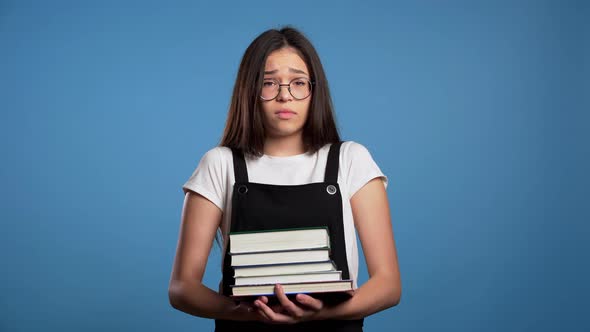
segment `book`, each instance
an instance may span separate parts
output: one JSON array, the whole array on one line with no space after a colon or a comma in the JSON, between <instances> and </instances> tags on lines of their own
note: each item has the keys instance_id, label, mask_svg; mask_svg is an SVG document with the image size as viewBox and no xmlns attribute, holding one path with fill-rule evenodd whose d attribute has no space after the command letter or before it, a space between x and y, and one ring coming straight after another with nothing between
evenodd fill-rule
<instances>
[{"instance_id":1,"label":"book","mask_svg":"<svg viewBox=\"0 0 590 332\"><path fill-rule=\"evenodd\" d=\"M330 248L330 239L327 227L307 227L305 228L295 228L240 232L233 232L229 234L230 240L230 252L234 254L250 252L281 251L286 250L309 249Z\"/></svg>"},{"instance_id":2,"label":"book","mask_svg":"<svg viewBox=\"0 0 590 332\"><path fill-rule=\"evenodd\" d=\"M335 264L331 261L327 261L323 262L295 263L263 265L251 266L238 266L234 267L234 277L247 277L256 276L275 275L294 274L315 272L334 271L336 270Z\"/></svg>"},{"instance_id":3,"label":"book","mask_svg":"<svg viewBox=\"0 0 590 332\"><path fill-rule=\"evenodd\" d=\"M325 304L335 304L346 300L352 296L352 279L344 280L319 282L286 283L281 285L285 293L292 301L297 293L305 293L313 297L323 300ZM269 300L269 304L278 302L274 293L275 284L265 284L261 285L247 285L231 286L232 292L231 296L234 300L243 301L253 301L259 296L263 295L267 296Z\"/></svg>"},{"instance_id":4,"label":"book","mask_svg":"<svg viewBox=\"0 0 590 332\"><path fill-rule=\"evenodd\" d=\"M320 282L302 282L281 284L285 293L285 294L308 293L344 292L352 290L352 280L347 280L328 281ZM275 284L271 282L270 284L252 285L231 285L233 296L244 296L253 295L257 296L266 295L274 295L274 290Z\"/></svg>"},{"instance_id":5,"label":"book","mask_svg":"<svg viewBox=\"0 0 590 332\"><path fill-rule=\"evenodd\" d=\"M312 293L308 294L308 295L323 301L324 305L335 305L345 301L352 297L352 293L350 292L338 291L340 292L332 292ZM248 302L252 303L259 297L255 295L241 296L237 296L231 295L231 297L234 301L241 302ZM271 306L272 305L280 303L278 299L275 295L267 295L268 301L267 305ZM288 298L295 303L299 303L296 299L296 294L287 294L287 299Z\"/></svg>"},{"instance_id":6,"label":"book","mask_svg":"<svg viewBox=\"0 0 590 332\"><path fill-rule=\"evenodd\" d=\"M232 267L239 266L270 264L299 263L308 262L320 262L330 260L328 247L321 249L311 249L283 251L260 252L235 254L230 252L231 262Z\"/></svg>"},{"instance_id":7,"label":"book","mask_svg":"<svg viewBox=\"0 0 590 332\"><path fill-rule=\"evenodd\" d=\"M231 285L231 297L238 301L252 301L262 295L268 296L269 304L278 302L273 289L277 283L281 284L287 296L294 300L297 293L306 293L316 298L322 299L326 304L334 304L344 301L352 296L352 280L342 280L342 273L331 259L330 237L327 227L307 227L305 228L277 229L258 231L236 232L230 233L230 241L228 251L234 272L233 285Z\"/></svg>"},{"instance_id":8,"label":"book","mask_svg":"<svg viewBox=\"0 0 590 332\"><path fill-rule=\"evenodd\" d=\"M341 280L342 271L327 271L329 272L310 273L283 275L256 276L246 277L239 277L235 278L235 285L247 285L270 284L274 284L278 283L283 284L291 283L310 282L335 281Z\"/></svg>"}]
</instances>

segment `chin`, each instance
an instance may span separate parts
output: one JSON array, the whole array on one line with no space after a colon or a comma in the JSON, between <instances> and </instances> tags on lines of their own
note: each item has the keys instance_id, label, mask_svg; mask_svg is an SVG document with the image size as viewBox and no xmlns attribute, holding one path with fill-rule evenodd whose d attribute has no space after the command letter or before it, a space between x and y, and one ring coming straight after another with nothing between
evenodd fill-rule
<instances>
[{"instance_id":1,"label":"chin","mask_svg":"<svg viewBox=\"0 0 590 332\"><path fill-rule=\"evenodd\" d=\"M299 134L302 130L302 128L296 129L283 129L275 128L272 133L272 136L279 137L286 137L295 135Z\"/></svg>"}]
</instances>

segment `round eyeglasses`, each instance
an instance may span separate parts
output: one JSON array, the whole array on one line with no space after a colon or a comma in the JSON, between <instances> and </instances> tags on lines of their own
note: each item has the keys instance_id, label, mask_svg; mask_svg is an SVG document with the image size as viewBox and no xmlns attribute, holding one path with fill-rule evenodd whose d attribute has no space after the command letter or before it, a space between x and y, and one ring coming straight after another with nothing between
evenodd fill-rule
<instances>
[{"instance_id":1,"label":"round eyeglasses","mask_svg":"<svg viewBox=\"0 0 590 332\"><path fill-rule=\"evenodd\" d=\"M280 84L279 80L271 79L265 79L262 88L260 98L266 101L273 100L279 95L280 91L280 87L287 86L287 88L292 97L297 100L301 100L306 98L310 95L312 90L312 86L314 83L305 78L295 78L288 83L290 84Z\"/></svg>"}]
</instances>

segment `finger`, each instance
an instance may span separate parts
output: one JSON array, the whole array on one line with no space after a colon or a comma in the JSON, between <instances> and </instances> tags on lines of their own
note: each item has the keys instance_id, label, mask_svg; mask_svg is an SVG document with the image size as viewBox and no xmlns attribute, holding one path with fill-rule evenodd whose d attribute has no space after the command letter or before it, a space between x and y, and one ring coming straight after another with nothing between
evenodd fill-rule
<instances>
[{"instance_id":1,"label":"finger","mask_svg":"<svg viewBox=\"0 0 590 332\"><path fill-rule=\"evenodd\" d=\"M262 309L258 308L257 307L256 311L258 314L263 320L263 321L270 322L271 322L271 320Z\"/></svg>"},{"instance_id":2,"label":"finger","mask_svg":"<svg viewBox=\"0 0 590 332\"><path fill-rule=\"evenodd\" d=\"M323 306L323 301L320 300L306 294L297 294L296 299L298 302L308 307L313 310L318 311L322 309L324 305Z\"/></svg>"},{"instance_id":3,"label":"finger","mask_svg":"<svg viewBox=\"0 0 590 332\"><path fill-rule=\"evenodd\" d=\"M294 322L292 318L288 316L278 313L275 312L265 304L258 300L254 302L256 303L255 304L262 313L270 322L283 323L287 323Z\"/></svg>"},{"instance_id":4,"label":"finger","mask_svg":"<svg viewBox=\"0 0 590 332\"><path fill-rule=\"evenodd\" d=\"M265 320L270 321L271 321L271 319L265 312L262 308L259 302L259 300L256 300L254 303L254 307L255 307L259 315L263 317Z\"/></svg>"},{"instance_id":5,"label":"finger","mask_svg":"<svg viewBox=\"0 0 590 332\"><path fill-rule=\"evenodd\" d=\"M269 298L266 296L260 296L259 295L258 300L261 301L268 306L275 312L280 313L284 312L284 310L281 304L276 304L270 305L269 302Z\"/></svg>"},{"instance_id":6,"label":"finger","mask_svg":"<svg viewBox=\"0 0 590 332\"><path fill-rule=\"evenodd\" d=\"M274 312L280 313L284 313L285 311L281 304L274 304L276 305L272 305L271 308Z\"/></svg>"},{"instance_id":7,"label":"finger","mask_svg":"<svg viewBox=\"0 0 590 332\"><path fill-rule=\"evenodd\" d=\"M275 293L276 293L279 300L284 309L286 309L296 320L300 320L304 316L304 312L302 308L299 307L294 303L290 300L289 300L280 284L275 285Z\"/></svg>"},{"instance_id":8,"label":"finger","mask_svg":"<svg viewBox=\"0 0 590 332\"><path fill-rule=\"evenodd\" d=\"M269 305L269 298L266 296L259 296L258 299L271 308L274 312L278 312L279 313L283 311L283 309L281 305L279 304Z\"/></svg>"},{"instance_id":9,"label":"finger","mask_svg":"<svg viewBox=\"0 0 590 332\"><path fill-rule=\"evenodd\" d=\"M263 303L268 304L268 298L265 296L259 296L256 300L262 301Z\"/></svg>"}]
</instances>

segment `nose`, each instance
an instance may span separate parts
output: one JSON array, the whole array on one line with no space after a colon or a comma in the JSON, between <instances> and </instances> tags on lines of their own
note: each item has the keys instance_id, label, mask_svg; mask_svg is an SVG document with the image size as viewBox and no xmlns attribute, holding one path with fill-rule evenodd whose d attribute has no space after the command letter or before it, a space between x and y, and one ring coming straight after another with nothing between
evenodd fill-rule
<instances>
[{"instance_id":1,"label":"nose","mask_svg":"<svg viewBox=\"0 0 590 332\"><path fill-rule=\"evenodd\" d=\"M284 101L291 100L292 97L289 91L288 90L288 85L279 85L279 92L276 99L280 101Z\"/></svg>"}]
</instances>

